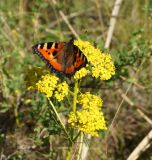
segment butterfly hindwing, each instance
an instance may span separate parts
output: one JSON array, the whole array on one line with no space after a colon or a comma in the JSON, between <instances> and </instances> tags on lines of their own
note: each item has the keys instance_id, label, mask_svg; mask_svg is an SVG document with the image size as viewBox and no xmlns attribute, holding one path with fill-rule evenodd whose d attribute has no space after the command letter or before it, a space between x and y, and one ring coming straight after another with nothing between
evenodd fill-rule
<instances>
[{"instance_id":1,"label":"butterfly hindwing","mask_svg":"<svg viewBox=\"0 0 152 160\"><path fill-rule=\"evenodd\" d=\"M67 66L65 72L67 74L71 74L72 72L72 75L75 71L80 69L80 68L85 66L87 62L87 59L86 58L81 51L77 46L73 45L73 50L72 55L73 53L72 57L73 55L73 59L71 59L71 60L68 65L68 60L67 62Z\"/></svg>"},{"instance_id":2,"label":"butterfly hindwing","mask_svg":"<svg viewBox=\"0 0 152 160\"><path fill-rule=\"evenodd\" d=\"M77 70L86 65L87 61L86 57L83 54L79 48L73 44L73 41L71 41L67 43L63 42L56 43L50 42L46 43L42 43L35 45L32 47L34 52L35 53L39 55L47 64L53 71L57 71L62 73L68 76L72 75Z\"/></svg>"}]
</instances>

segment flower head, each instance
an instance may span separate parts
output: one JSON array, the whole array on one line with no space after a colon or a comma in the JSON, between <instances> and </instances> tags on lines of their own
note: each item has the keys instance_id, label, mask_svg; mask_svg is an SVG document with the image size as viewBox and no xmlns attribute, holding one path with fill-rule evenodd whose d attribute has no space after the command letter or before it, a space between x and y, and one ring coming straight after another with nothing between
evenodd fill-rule
<instances>
[{"instance_id":1,"label":"flower head","mask_svg":"<svg viewBox=\"0 0 152 160\"><path fill-rule=\"evenodd\" d=\"M59 79L59 78L55 76L50 74L47 74L41 77L41 80L40 80L36 83L37 89L39 92L46 94L46 95L48 98L52 97L53 92L57 86L57 82Z\"/></svg>"},{"instance_id":2,"label":"flower head","mask_svg":"<svg viewBox=\"0 0 152 160\"><path fill-rule=\"evenodd\" d=\"M82 109L79 111L74 112L70 112L68 122L72 127L77 128L82 131L86 133L90 134L94 136L98 136L98 131L101 130L105 130L107 129L106 126L103 114L101 111L102 101L100 98L100 97L93 95L88 92L85 94L81 94L78 99L78 103L82 106Z\"/></svg>"},{"instance_id":3,"label":"flower head","mask_svg":"<svg viewBox=\"0 0 152 160\"><path fill-rule=\"evenodd\" d=\"M74 78L76 80L82 79L82 77L84 77L88 74L89 74L90 71L88 70L84 67L82 68L78 71L75 73Z\"/></svg>"},{"instance_id":4,"label":"flower head","mask_svg":"<svg viewBox=\"0 0 152 160\"><path fill-rule=\"evenodd\" d=\"M89 93L91 92L86 92L85 94L81 94L78 96L78 100L79 104L81 104L83 109L94 109L95 108L100 109L102 106L103 102L101 98L95 95L91 94Z\"/></svg>"},{"instance_id":5,"label":"flower head","mask_svg":"<svg viewBox=\"0 0 152 160\"><path fill-rule=\"evenodd\" d=\"M110 54L103 53L98 49L93 47L88 41L76 40L74 42L75 45L79 47L79 48L84 54L87 58L88 62L91 64L91 68L92 76L96 78L100 78L102 80L107 80L111 78L111 76L115 74L115 68L111 58Z\"/></svg>"},{"instance_id":6,"label":"flower head","mask_svg":"<svg viewBox=\"0 0 152 160\"><path fill-rule=\"evenodd\" d=\"M65 82L58 84L57 89L55 92L55 96L58 101L62 101L64 98L64 97L68 95L68 91L69 87L68 89L68 84Z\"/></svg>"},{"instance_id":7,"label":"flower head","mask_svg":"<svg viewBox=\"0 0 152 160\"><path fill-rule=\"evenodd\" d=\"M43 93L49 98L53 96L54 94L54 96L58 101L62 101L64 98L64 97L68 95L68 84L65 82L59 83L59 78L52 74L48 74L43 72L40 71L42 70L37 70L38 72L39 73L35 72L34 73L36 74L30 74L33 75L29 78L32 78L32 82L28 88L30 90L37 90L42 93ZM32 71L31 73L33 73ZM36 76L37 75L39 76Z\"/></svg>"}]
</instances>

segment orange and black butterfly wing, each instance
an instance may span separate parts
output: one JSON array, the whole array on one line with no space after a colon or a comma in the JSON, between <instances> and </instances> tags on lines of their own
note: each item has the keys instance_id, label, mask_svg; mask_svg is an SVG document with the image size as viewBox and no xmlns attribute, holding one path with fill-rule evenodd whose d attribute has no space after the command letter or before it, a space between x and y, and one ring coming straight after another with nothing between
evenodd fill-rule
<instances>
[{"instance_id":1,"label":"orange and black butterfly wing","mask_svg":"<svg viewBox=\"0 0 152 160\"><path fill-rule=\"evenodd\" d=\"M65 66L65 71L64 71L66 75L73 75L75 72L76 71L80 69L81 67L85 67L87 62L87 58L85 56L82 52L77 46L73 45L72 49L72 53L68 56L64 59L66 59Z\"/></svg>"},{"instance_id":2,"label":"orange and black butterfly wing","mask_svg":"<svg viewBox=\"0 0 152 160\"><path fill-rule=\"evenodd\" d=\"M40 57L41 58L46 62L49 68L52 68L50 69L54 72L59 71L59 72L63 72L63 70L62 63L61 65L58 61L58 57L62 55L59 54L63 53L60 51L64 48L65 44L64 42L57 43L49 42L47 43L43 43L37 44L32 47L34 52L35 53L39 55Z\"/></svg>"}]
</instances>

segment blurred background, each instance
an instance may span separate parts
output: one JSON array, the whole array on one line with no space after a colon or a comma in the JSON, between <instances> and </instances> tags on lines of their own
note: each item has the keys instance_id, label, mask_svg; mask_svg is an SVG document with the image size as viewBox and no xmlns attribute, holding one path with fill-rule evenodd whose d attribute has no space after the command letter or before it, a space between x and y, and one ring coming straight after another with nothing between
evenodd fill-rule
<instances>
[{"instance_id":1,"label":"blurred background","mask_svg":"<svg viewBox=\"0 0 152 160\"><path fill-rule=\"evenodd\" d=\"M0 0L0 160L22 160L26 159L30 160L65 159L66 146L64 137L59 134L60 130L52 121L50 114L47 109L47 103L44 96L34 92L28 91L25 81L29 72L35 67L40 67L45 66L44 62L37 56L33 55L31 47L37 43L50 41L54 42L63 41L67 41L74 35L90 42L103 51L110 53L113 58L116 68L116 74L112 79L105 82L89 78L86 79L83 84L83 90L88 90L101 96L104 102L103 111L105 115L108 127L113 124L108 135L106 132L97 138L93 138L88 142L89 148L87 160L126 160L135 149L150 132L152 128L152 38L152 0L122 0L118 14L114 16L111 15L115 5L115 0L87 0L89 1L81 0L57 0ZM143 160L152 160L152 149L150 142L148 142L149 149L143 145L138 159ZM110 21L112 17L117 21L114 30L109 46L105 48L105 43L108 37ZM65 112L64 108L59 108L59 112Z\"/></svg>"}]
</instances>

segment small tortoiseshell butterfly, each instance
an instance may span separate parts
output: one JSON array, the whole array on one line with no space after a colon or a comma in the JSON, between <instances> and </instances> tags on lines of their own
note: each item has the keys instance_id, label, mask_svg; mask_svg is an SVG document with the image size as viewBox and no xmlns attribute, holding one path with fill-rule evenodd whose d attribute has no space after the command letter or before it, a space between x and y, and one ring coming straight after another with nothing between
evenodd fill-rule
<instances>
[{"instance_id":1,"label":"small tortoiseshell butterfly","mask_svg":"<svg viewBox=\"0 0 152 160\"><path fill-rule=\"evenodd\" d=\"M42 43L34 45L32 48L33 48L34 53L38 54L47 64L52 71L55 72L60 72L67 76L70 76L74 74L76 70L78 70L86 65L87 61L86 57L84 56L82 52L77 46L73 44L74 40L72 38L68 43L64 42L55 43L55 42Z\"/></svg>"}]
</instances>

